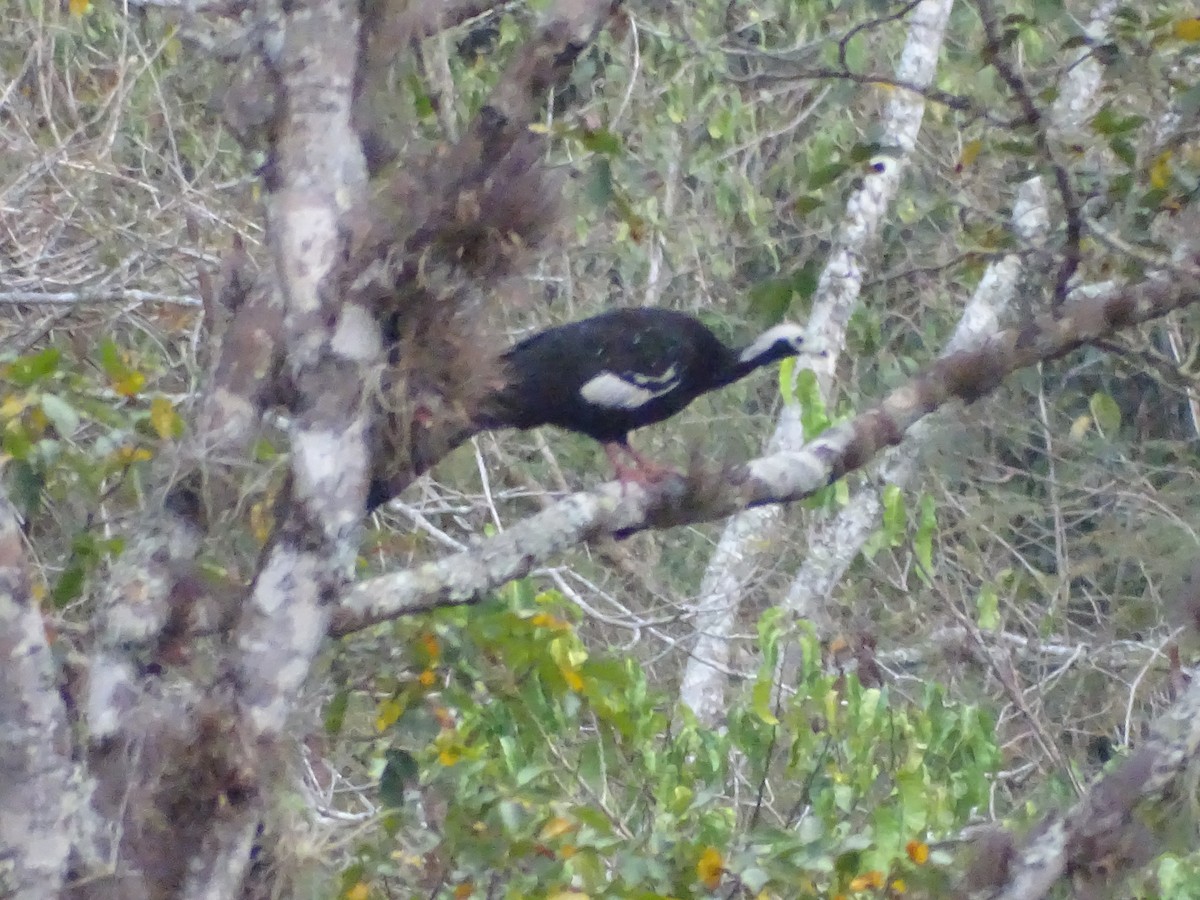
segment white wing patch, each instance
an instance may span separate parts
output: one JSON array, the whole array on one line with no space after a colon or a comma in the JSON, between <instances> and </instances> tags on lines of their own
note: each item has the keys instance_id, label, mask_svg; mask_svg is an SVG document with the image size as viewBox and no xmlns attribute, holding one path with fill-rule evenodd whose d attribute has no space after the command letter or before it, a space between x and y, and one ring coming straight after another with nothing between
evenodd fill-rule
<instances>
[{"instance_id":1,"label":"white wing patch","mask_svg":"<svg viewBox=\"0 0 1200 900\"><path fill-rule=\"evenodd\" d=\"M579 394L587 402L597 406L616 409L635 409L673 391L679 384L676 367L673 365L661 375L653 376L635 374L625 377L609 371L603 371L587 381L580 389Z\"/></svg>"}]
</instances>

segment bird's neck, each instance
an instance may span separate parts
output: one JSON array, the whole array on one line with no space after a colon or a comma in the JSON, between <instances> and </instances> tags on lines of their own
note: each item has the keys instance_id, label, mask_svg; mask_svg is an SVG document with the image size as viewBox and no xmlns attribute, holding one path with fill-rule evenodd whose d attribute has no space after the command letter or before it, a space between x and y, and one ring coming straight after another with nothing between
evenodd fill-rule
<instances>
[{"instance_id":1,"label":"bird's neck","mask_svg":"<svg viewBox=\"0 0 1200 900\"><path fill-rule=\"evenodd\" d=\"M770 361L760 358L754 358L742 361L736 353L731 353L728 359L714 372L713 385L714 389L726 386L740 380Z\"/></svg>"}]
</instances>

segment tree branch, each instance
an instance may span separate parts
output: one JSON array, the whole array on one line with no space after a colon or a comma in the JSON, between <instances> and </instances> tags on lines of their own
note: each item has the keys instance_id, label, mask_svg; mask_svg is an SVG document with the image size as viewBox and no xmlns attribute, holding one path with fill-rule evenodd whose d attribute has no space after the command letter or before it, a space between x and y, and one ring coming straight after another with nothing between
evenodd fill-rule
<instances>
[{"instance_id":1,"label":"tree branch","mask_svg":"<svg viewBox=\"0 0 1200 900\"><path fill-rule=\"evenodd\" d=\"M74 776L70 729L56 680L56 668L36 600L31 595L30 573L17 516L5 496L0 491L0 723L0 811L0 895L25 900L57 895L66 875L68 855L78 828L70 825L83 806L82 785Z\"/></svg>"},{"instance_id":2,"label":"tree branch","mask_svg":"<svg viewBox=\"0 0 1200 900\"><path fill-rule=\"evenodd\" d=\"M1069 812L1051 815L1032 831L1023 849L1011 860L1001 885L986 895L994 900L1036 900L1047 895L1058 880L1067 874L1084 881L1096 878L1098 883L1111 884L1114 872L1126 871L1143 862L1152 844L1151 836L1133 815L1142 802L1160 800L1200 751L1200 680L1194 681L1177 703L1155 721L1149 737L1117 768L1097 781Z\"/></svg>"}]
</instances>

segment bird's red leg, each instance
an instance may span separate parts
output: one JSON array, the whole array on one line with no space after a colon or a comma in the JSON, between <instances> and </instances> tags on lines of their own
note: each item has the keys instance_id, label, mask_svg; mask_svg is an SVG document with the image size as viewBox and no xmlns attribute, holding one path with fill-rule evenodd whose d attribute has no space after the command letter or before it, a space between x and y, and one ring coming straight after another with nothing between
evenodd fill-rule
<instances>
[{"instance_id":1,"label":"bird's red leg","mask_svg":"<svg viewBox=\"0 0 1200 900\"><path fill-rule=\"evenodd\" d=\"M605 452L616 473L618 480L624 483L654 484L676 474L673 469L650 460L635 450L628 443L612 442L604 444ZM619 455L623 452L637 464L633 468L624 465Z\"/></svg>"},{"instance_id":2,"label":"bird's red leg","mask_svg":"<svg viewBox=\"0 0 1200 900\"><path fill-rule=\"evenodd\" d=\"M603 446L610 463L614 469L617 479L622 483L639 482L643 480L639 470L625 465L620 452L625 448L620 443L605 443Z\"/></svg>"}]
</instances>

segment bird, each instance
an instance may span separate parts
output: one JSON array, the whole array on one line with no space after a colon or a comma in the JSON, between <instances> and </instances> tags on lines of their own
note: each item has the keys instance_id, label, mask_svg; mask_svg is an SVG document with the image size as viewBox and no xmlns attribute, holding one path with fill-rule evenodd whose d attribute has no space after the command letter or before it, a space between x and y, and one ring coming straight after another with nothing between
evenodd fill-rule
<instances>
[{"instance_id":1,"label":"bird","mask_svg":"<svg viewBox=\"0 0 1200 900\"><path fill-rule=\"evenodd\" d=\"M629 445L629 432L676 415L700 395L734 383L762 366L801 353L804 331L799 325L785 322L769 328L741 349L728 346L693 315L667 309L645 307L617 309L537 332L501 354L503 386L492 397L479 423L484 428L509 427L524 430L549 425L588 436L601 444L620 482L654 483L674 472L650 460ZM622 462L622 454L635 464L631 467Z\"/></svg>"}]
</instances>

